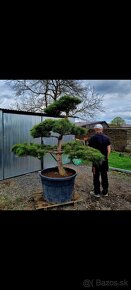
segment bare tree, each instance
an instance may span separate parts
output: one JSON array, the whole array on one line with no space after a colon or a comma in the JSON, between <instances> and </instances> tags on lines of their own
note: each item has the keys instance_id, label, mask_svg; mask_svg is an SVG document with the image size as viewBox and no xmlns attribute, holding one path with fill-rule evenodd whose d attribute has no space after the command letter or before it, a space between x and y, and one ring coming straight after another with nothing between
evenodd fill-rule
<instances>
[{"instance_id":1,"label":"bare tree","mask_svg":"<svg viewBox=\"0 0 131 290\"><path fill-rule=\"evenodd\" d=\"M61 96L65 94L79 97L82 101L82 104L78 105L77 110L72 114L83 117L86 119L93 116L98 111L103 111L102 105L102 101L103 97L97 93L96 94L95 88L90 88L88 84L79 80L13 80L6 82L16 91L15 103L13 107L10 107L18 110L22 110L34 112L43 112L43 109L47 107L52 101L56 100Z\"/></svg>"},{"instance_id":2,"label":"bare tree","mask_svg":"<svg viewBox=\"0 0 131 290\"><path fill-rule=\"evenodd\" d=\"M72 111L72 115L74 115L78 116L82 118L84 117L85 120L88 120L90 118L94 118L97 113L99 112L103 112L104 110L103 104L103 99L104 95L101 95L97 93L95 88L93 87L86 87L86 85L83 89L82 94L80 92L79 97L81 98L82 102L81 104L77 106L77 108L73 113Z\"/></svg>"},{"instance_id":3,"label":"bare tree","mask_svg":"<svg viewBox=\"0 0 131 290\"><path fill-rule=\"evenodd\" d=\"M47 107L49 100L51 97L51 95L49 91L49 80L13 80L11 81L7 81L8 85L15 90L16 94L15 98L15 102L13 106L13 108L20 110L22 110L34 112L42 112L45 107Z\"/></svg>"},{"instance_id":4,"label":"bare tree","mask_svg":"<svg viewBox=\"0 0 131 290\"><path fill-rule=\"evenodd\" d=\"M80 81L64 80L14 80L12 81L7 81L8 85L12 87L16 92L15 102L14 107L20 110L35 111L33 112L40 111L41 111L49 104L63 94L67 94L76 95L81 91L81 86L79 82Z\"/></svg>"}]
</instances>

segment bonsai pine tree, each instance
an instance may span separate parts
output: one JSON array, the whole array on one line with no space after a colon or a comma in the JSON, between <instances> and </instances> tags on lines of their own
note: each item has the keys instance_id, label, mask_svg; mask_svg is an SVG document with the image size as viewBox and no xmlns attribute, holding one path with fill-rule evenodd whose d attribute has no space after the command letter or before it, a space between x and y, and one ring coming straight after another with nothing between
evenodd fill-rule
<instances>
[{"instance_id":1,"label":"bonsai pine tree","mask_svg":"<svg viewBox=\"0 0 131 290\"><path fill-rule=\"evenodd\" d=\"M68 154L71 159L76 158L82 158L85 164L89 161L99 162L101 160L105 157L97 150L83 145L78 141L74 141L63 144L63 136L72 134L73 135L81 135L85 136L87 134L87 130L81 127L76 126L76 125L69 121L68 117L72 115L69 114L82 102L79 98L70 96L63 96L58 100L51 104L44 110L46 114L57 117L64 116L60 119L48 119L34 126L30 131L32 138L47 137L55 137L57 140L57 145L53 146L42 144L31 143L29 144L26 143L22 144L17 144L12 147L12 151L18 156L25 156L29 155L42 159L45 154L49 153L56 154L56 158L58 170L58 173L63 177L67 175L66 170L63 165L62 160L62 153Z\"/></svg>"}]
</instances>

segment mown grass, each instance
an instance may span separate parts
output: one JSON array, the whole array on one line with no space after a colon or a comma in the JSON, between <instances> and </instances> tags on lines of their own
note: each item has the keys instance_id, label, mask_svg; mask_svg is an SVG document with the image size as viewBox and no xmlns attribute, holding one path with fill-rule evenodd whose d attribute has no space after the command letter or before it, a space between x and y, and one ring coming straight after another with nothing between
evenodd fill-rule
<instances>
[{"instance_id":1,"label":"mown grass","mask_svg":"<svg viewBox=\"0 0 131 290\"><path fill-rule=\"evenodd\" d=\"M121 154L118 152L111 152L110 156L109 157L109 165L110 167L119 168L127 170L131 170L131 156L129 154L125 153L124 152L122 156L118 156Z\"/></svg>"}]
</instances>

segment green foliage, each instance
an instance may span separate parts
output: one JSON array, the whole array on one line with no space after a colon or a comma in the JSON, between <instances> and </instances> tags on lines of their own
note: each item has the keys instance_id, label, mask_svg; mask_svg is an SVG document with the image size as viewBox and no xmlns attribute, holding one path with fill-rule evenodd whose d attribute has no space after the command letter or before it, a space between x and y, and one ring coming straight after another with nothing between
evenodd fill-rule
<instances>
[{"instance_id":1,"label":"green foliage","mask_svg":"<svg viewBox=\"0 0 131 290\"><path fill-rule=\"evenodd\" d=\"M39 124L34 126L30 131L31 131L31 135L35 138L42 137L49 137L51 136L51 132L53 132L57 133L61 135L70 134L77 135L75 134L84 135L87 133L87 130L83 128L79 127L72 123L66 118L64 118L59 120L54 120L50 119L46 120Z\"/></svg>"},{"instance_id":2,"label":"green foliage","mask_svg":"<svg viewBox=\"0 0 131 290\"><path fill-rule=\"evenodd\" d=\"M52 132L59 133L60 135L71 134L85 135L87 132L87 130L83 128L77 126L71 123L68 119L54 120L49 119L35 126L31 129L32 134L34 138L39 137L42 135L42 137L46 136L50 136L50 132L47 131L47 128L52 130ZM71 160L75 158L80 158L85 162L83 163L88 163L88 161L93 161L97 163L98 162L102 159L103 159L103 155L97 150L93 148L86 146L82 145L81 142L77 141L73 141L63 144L62 147L63 153L68 154L69 158L71 158ZM53 146L41 144L37 144L31 143L29 144L26 143L22 144L17 144L12 147L12 151L19 157L24 156L31 156L36 157L40 159L47 153L52 152L57 150L57 145Z\"/></svg>"},{"instance_id":3,"label":"green foliage","mask_svg":"<svg viewBox=\"0 0 131 290\"><path fill-rule=\"evenodd\" d=\"M31 135L33 138L44 137L50 137L53 126L54 126L55 120L49 119L46 120L36 125L30 130L31 134Z\"/></svg>"},{"instance_id":4,"label":"green foliage","mask_svg":"<svg viewBox=\"0 0 131 290\"><path fill-rule=\"evenodd\" d=\"M45 113L51 116L57 116L55 117L60 116L61 111L59 106L58 108L57 102L59 101L55 101L55 102L51 104L46 108L44 110Z\"/></svg>"},{"instance_id":5,"label":"green foliage","mask_svg":"<svg viewBox=\"0 0 131 290\"><path fill-rule=\"evenodd\" d=\"M29 156L38 157L36 158L40 159L53 148L53 146L41 144L36 144L32 143L28 144L29 143L26 143L22 144L15 144L12 148L12 153L13 151L16 155L20 157Z\"/></svg>"},{"instance_id":6,"label":"green foliage","mask_svg":"<svg viewBox=\"0 0 131 290\"><path fill-rule=\"evenodd\" d=\"M69 158L71 158L71 160L76 159L74 158L82 159L86 165L89 161L92 161L96 163L97 164L102 160L104 160L104 155L101 154L99 150L92 148L91 147L82 145L80 141L72 141L74 142L69 142L63 145L63 149L64 153L69 155Z\"/></svg>"},{"instance_id":7,"label":"green foliage","mask_svg":"<svg viewBox=\"0 0 131 290\"><path fill-rule=\"evenodd\" d=\"M74 124L73 123L72 130L71 134L81 136L86 136L88 132L88 130L84 128L77 126Z\"/></svg>"},{"instance_id":8,"label":"green foliage","mask_svg":"<svg viewBox=\"0 0 131 290\"><path fill-rule=\"evenodd\" d=\"M56 120L54 123L54 125L52 129L53 132L58 133L61 135L69 134L76 135L76 134L85 135L87 132L87 130L83 128L77 126L69 121L68 119L64 118L65 119Z\"/></svg>"},{"instance_id":9,"label":"green foliage","mask_svg":"<svg viewBox=\"0 0 131 290\"><path fill-rule=\"evenodd\" d=\"M81 103L81 100L79 98L66 95L67 96L63 96L56 101L52 104L50 104L45 110L44 108L44 112L50 115L51 116L60 116L61 113L64 112L67 114L65 115L69 115L69 112L75 110L77 106L77 105Z\"/></svg>"},{"instance_id":10,"label":"green foliage","mask_svg":"<svg viewBox=\"0 0 131 290\"><path fill-rule=\"evenodd\" d=\"M111 124L115 125L120 126L125 124L125 120L120 117L115 117L111 122Z\"/></svg>"},{"instance_id":11,"label":"green foliage","mask_svg":"<svg viewBox=\"0 0 131 290\"><path fill-rule=\"evenodd\" d=\"M83 128L77 126L70 122L67 118L65 118L58 120L54 120L50 119L46 120L39 124L34 126L30 131L31 131L31 135L35 138L42 137L49 137L51 136L51 132L57 133L62 136L66 134L74 134L85 135L87 132L87 130ZM17 144L12 147L12 151L18 156L31 156L36 157L40 159L47 153L49 153L49 151L57 150L57 146L53 146L41 144L37 144L31 143L29 144L26 143L22 144Z\"/></svg>"}]
</instances>

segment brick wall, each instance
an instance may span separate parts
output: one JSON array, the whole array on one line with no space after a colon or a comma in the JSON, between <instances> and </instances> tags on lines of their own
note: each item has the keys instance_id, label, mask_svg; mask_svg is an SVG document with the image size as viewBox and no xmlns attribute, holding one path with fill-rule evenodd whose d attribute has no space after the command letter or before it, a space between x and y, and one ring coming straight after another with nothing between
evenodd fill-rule
<instances>
[{"instance_id":1,"label":"brick wall","mask_svg":"<svg viewBox=\"0 0 131 290\"><path fill-rule=\"evenodd\" d=\"M127 145L127 130L116 128L118 129L114 128L115 129L111 128L113 129L106 129L105 128L104 133L110 138L112 146L112 150L117 150L115 151L123 152L125 149Z\"/></svg>"},{"instance_id":2,"label":"brick wall","mask_svg":"<svg viewBox=\"0 0 131 290\"><path fill-rule=\"evenodd\" d=\"M128 129L127 132L127 142L126 151L127 149L130 153L131 151L131 129Z\"/></svg>"}]
</instances>

